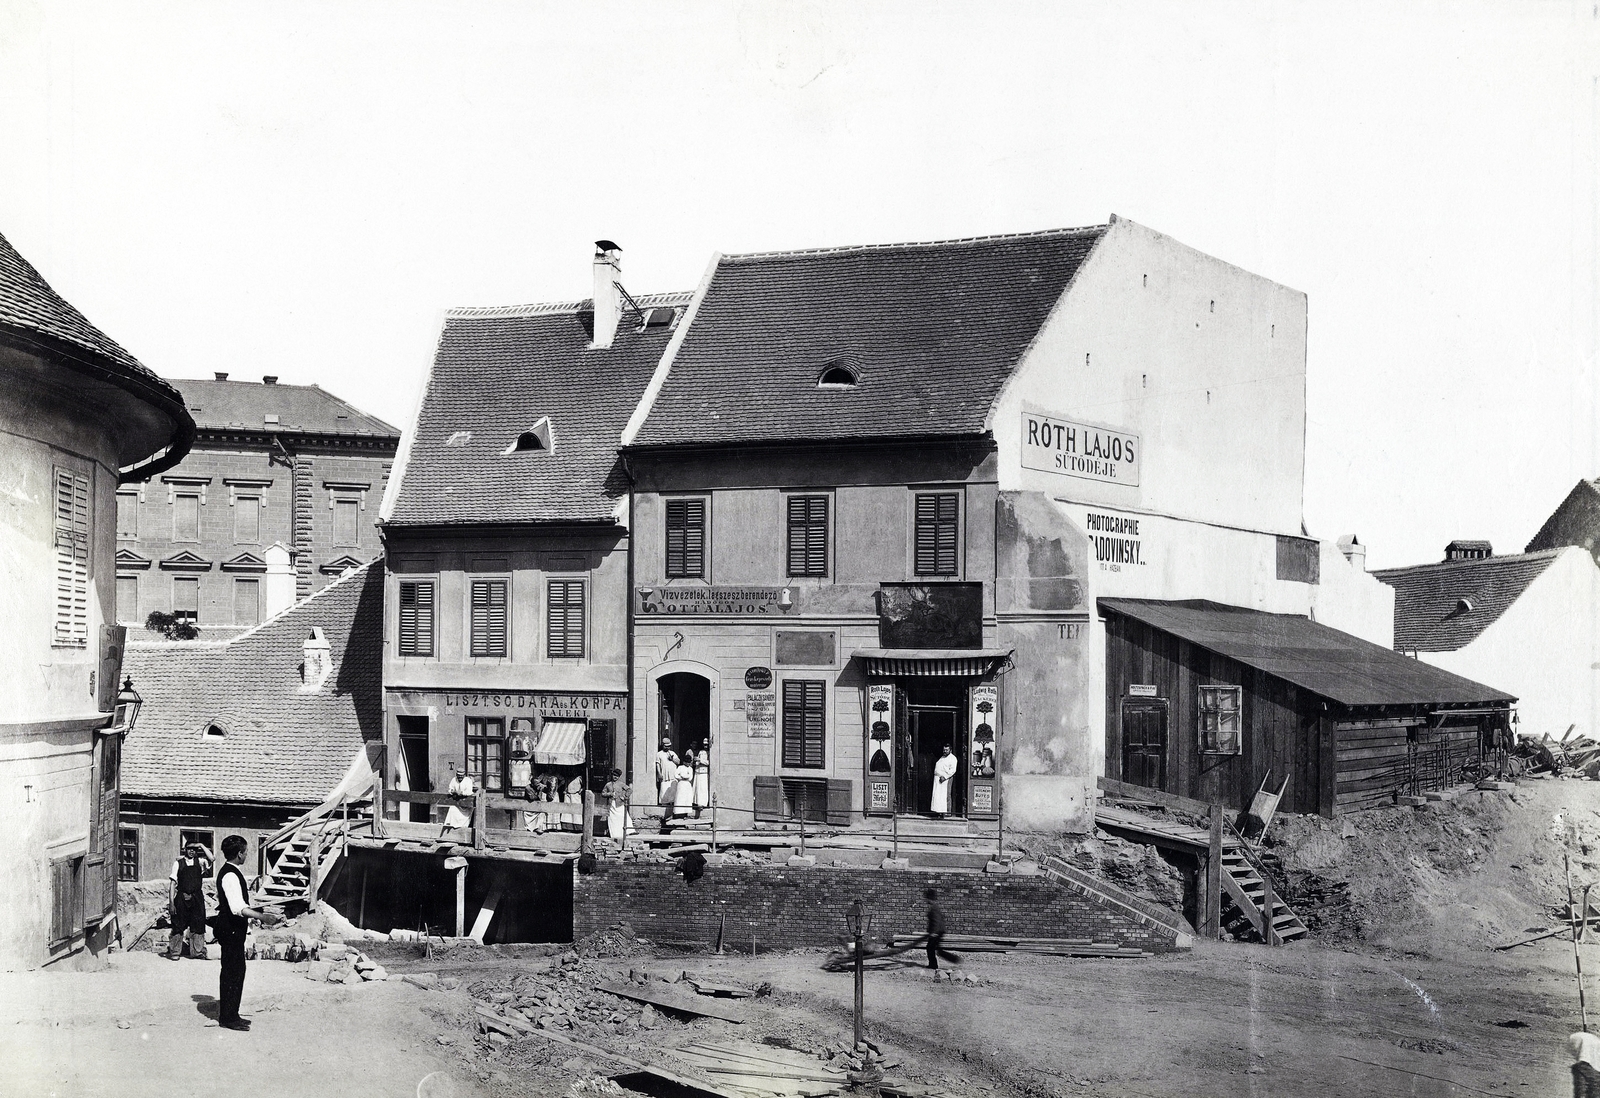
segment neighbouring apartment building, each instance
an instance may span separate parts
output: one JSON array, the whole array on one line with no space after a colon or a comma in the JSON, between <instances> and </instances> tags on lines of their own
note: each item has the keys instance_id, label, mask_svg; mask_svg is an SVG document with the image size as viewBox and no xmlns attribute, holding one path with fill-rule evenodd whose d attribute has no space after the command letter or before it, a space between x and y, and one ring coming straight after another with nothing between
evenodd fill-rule
<instances>
[{"instance_id":1,"label":"neighbouring apartment building","mask_svg":"<svg viewBox=\"0 0 1600 1098\"><path fill-rule=\"evenodd\" d=\"M391 789L444 790L453 769L471 771L491 795L542 788L569 799L598 786L628 757L628 631L629 535L627 474L617 454L620 437L671 337L688 294L628 297L617 282L621 250L602 240L594 260L595 296L591 301L450 311L445 319L415 427L403 451L382 528L388 569L383 672ZM491 811L491 826L506 826L506 809Z\"/></svg>"},{"instance_id":2,"label":"neighbouring apartment building","mask_svg":"<svg viewBox=\"0 0 1600 1098\"><path fill-rule=\"evenodd\" d=\"M0 814L7 831L0 849L0 969L31 968L103 952L112 941L116 907L115 848L121 737L127 730L127 710L118 708L123 636L115 617L116 494L121 486L160 474L184 458L195 430L180 394L113 342L49 287L35 269L0 236L0 557L5 571L0 586L0 667Z\"/></svg>"},{"instance_id":3,"label":"neighbouring apartment building","mask_svg":"<svg viewBox=\"0 0 1600 1098\"><path fill-rule=\"evenodd\" d=\"M175 380L198 429L194 446L185 461L151 479L124 484L117 493L117 619L138 630L153 610L195 621L204 636L225 637L246 630L382 552L376 524L387 477L399 443L399 431L316 386L287 385L268 375L259 383L230 380L220 371L213 380Z\"/></svg>"}]
</instances>

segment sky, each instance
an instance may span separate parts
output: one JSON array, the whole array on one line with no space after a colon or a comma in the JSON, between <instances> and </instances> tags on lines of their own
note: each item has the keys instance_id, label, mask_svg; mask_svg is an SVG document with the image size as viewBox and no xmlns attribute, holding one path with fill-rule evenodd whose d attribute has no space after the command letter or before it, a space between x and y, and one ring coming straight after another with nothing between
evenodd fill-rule
<instances>
[{"instance_id":1,"label":"sky","mask_svg":"<svg viewBox=\"0 0 1600 1098\"><path fill-rule=\"evenodd\" d=\"M1600 3L1557 2L849 3L127 2L0 0L0 231L97 325L161 375L314 382L401 427L410 426L443 308L586 298L595 238L623 244L623 282L633 294L694 288L714 253L946 238L1103 223L1113 212L1309 295L1305 525L1317 537L1359 534L1373 568L1435 560L1453 537L1490 538L1499 552L1518 551L1579 479L1600 477Z\"/></svg>"}]
</instances>

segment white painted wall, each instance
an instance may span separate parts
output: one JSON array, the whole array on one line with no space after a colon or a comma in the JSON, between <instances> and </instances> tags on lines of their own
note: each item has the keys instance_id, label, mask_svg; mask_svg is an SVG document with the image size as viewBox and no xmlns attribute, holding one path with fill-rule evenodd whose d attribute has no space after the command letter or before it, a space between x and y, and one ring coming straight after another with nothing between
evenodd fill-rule
<instances>
[{"instance_id":1,"label":"white painted wall","mask_svg":"<svg viewBox=\"0 0 1600 1098\"><path fill-rule=\"evenodd\" d=\"M1387 648L1393 648L1395 590L1372 576L1364 568L1353 565L1332 541L1321 541L1320 546L1320 583L1311 588L1311 612L1318 622Z\"/></svg>"},{"instance_id":2,"label":"white painted wall","mask_svg":"<svg viewBox=\"0 0 1600 1098\"><path fill-rule=\"evenodd\" d=\"M1600 738L1600 565L1581 547L1567 547L1499 619L1470 644L1454 652L1420 653L1421 660L1518 696L1519 732L1560 734L1573 723L1578 733Z\"/></svg>"}]
</instances>

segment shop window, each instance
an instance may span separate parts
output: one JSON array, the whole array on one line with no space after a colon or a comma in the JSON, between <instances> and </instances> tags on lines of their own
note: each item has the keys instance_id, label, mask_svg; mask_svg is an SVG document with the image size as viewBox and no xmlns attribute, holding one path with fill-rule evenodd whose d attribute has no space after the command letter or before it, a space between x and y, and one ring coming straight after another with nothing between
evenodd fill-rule
<instances>
[{"instance_id":1,"label":"shop window","mask_svg":"<svg viewBox=\"0 0 1600 1098\"><path fill-rule=\"evenodd\" d=\"M783 728L782 765L787 769L822 769L825 764L825 686L821 680L786 680L783 684Z\"/></svg>"},{"instance_id":2,"label":"shop window","mask_svg":"<svg viewBox=\"0 0 1600 1098\"><path fill-rule=\"evenodd\" d=\"M503 580L475 580L471 582L470 645L471 655L475 657L504 657L507 653L507 582Z\"/></svg>"},{"instance_id":3,"label":"shop window","mask_svg":"<svg viewBox=\"0 0 1600 1098\"><path fill-rule=\"evenodd\" d=\"M234 624L238 626L253 626L259 624L261 619L260 592L260 583L256 578L235 578L233 583L234 599Z\"/></svg>"},{"instance_id":4,"label":"shop window","mask_svg":"<svg viewBox=\"0 0 1600 1098\"><path fill-rule=\"evenodd\" d=\"M63 469L55 469L56 612L53 643L58 646L83 647L87 646L89 610L88 601L90 561L90 484L86 475Z\"/></svg>"},{"instance_id":5,"label":"shop window","mask_svg":"<svg viewBox=\"0 0 1600 1098\"><path fill-rule=\"evenodd\" d=\"M499 792L504 789L504 722L502 718L470 718L466 718L467 751L467 769L484 791Z\"/></svg>"},{"instance_id":6,"label":"shop window","mask_svg":"<svg viewBox=\"0 0 1600 1098\"><path fill-rule=\"evenodd\" d=\"M959 494L953 493L918 493L915 500L914 571L918 576L954 576L958 571L959 523Z\"/></svg>"},{"instance_id":7,"label":"shop window","mask_svg":"<svg viewBox=\"0 0 1600 1098\"><path fill-rule=\"evenodd\" d=\"M398 655L431 657L434 653L434 583L430 581L402 581L399 586Z\"/></svg>"},{"instance_id":8,"label":"shop window","mask_svg":"<svg viewBox=\"0 0 1600 1098\"><path fill-rule=\"evenodd\" d=\"M548 586L548 612L547 643L548 655L552 658L575 658L585 656L585 582L581 580L550 580Z\"/></svg>"},{"instance_id":9,"label":"shop window","mask_svg":"<svg viewBox=\"0 0 1600 1098\"><path fill-rule=\"evenodd\" d=\"M197 577L180 577L173 577L173 616L195 624L199 623L199 582Z\"/></svg>"},{"instance_id":10,"label":"shop window","mask_svg":"<svg viewBox=\"0 0 1600 1098\"><path fill-rule=\"evenodd\" d=\"M260 543L260 496L240 495L234 500L235 526L235 542L249 544Z\"/></svg>"},{"instance_id":11,"label":"shop window","mask_svg":"<svg viewBox=\"0 0 1600 1098\"><path fill-rule=\"evenodd\" d=\"M139 832L137 828L122 827L118 829L117 870L119 881L139 881Z\"/></svg>"},{"instance_id":12,"label":"shop window","mask_svg":"<svg viewBox=\"0 0 1600 1098\"><path fill-rule=\"evenodd\" d=\"M84 924L84 855L53 859L51 863L52 879L52 915L51 944L69 941L82 931Z\"/></svg>"},{"instance_id":13,"label":"shop window","mask_svg":"<svg viewBox=\"0 0 1600 1098\"><path fill-rule=\"evenodd\" d=\"M179 830L179 856L192 843L198 843L214 856L215 852L214 832L209 830Z\"/></svg>"},{"instance_id":14,"label":"shop window","mask_svg":"<svg viewBox=\"0 0 1600 1098\"><path fill-rule=\"evenodd\" d=\"M1241 718L1242 688L1237 686L1203 685L1199 687L1200 748L1202 752L1210 754L1239 755L1242 751Z\"/></svg>"},{"instance_id":15,"label":"shop window","mask_svg":"<svg viewBox=\"0 0 1600 1098\"><path fill-rule=\"evenodd\" d=\"M138 535L138 510L139 496L137 492L118 492L116 496L117 514L117 537L124 540L136 539Z\"/></svg>"},{"instance_id":16,"label":"shop window","mask_svg":"<svg viewBox=\"0 0 1600 1098\"><path fill-rule=\"evenodd\" d=\"M116 579L116 610L118 623L136 623L140 621L138 612L139 606L139 577L132 575L118 575Z\"/></svg>"},{"instance_id":17,"label":"shop window","mask_svg":"<svg viewBox=\"0 0 1600 1098\"><path fill-rule=\"evenodd\" d=\"M824 495L792 495L787 498L787 545L788 575L792 577L822 577L828 575L828 497Z\"/></svg>"},{"instance_id":18,"label":"shop window","mask_svg":"<svg viewBox=\"0 0 1600 1098\"><path fill-rule=\"evenodd\" d=\"M176 493L173 500L173 540L194 542L199 540L199 528L201 497L196 493Z\"/></svg>"},{"instance_id":19,"label":"shop window","mask_svg":"<svg viewBox=\"0 0 1600 1098\"><path fill-rule=\"evenodd\" d=\"M354 547L358 546L360 519L360 500L352 498L339 498L334 501L333 546L338 547Z\"/></svg>"},{"instance_id":20,"label":"shop window","mask_svg":"<svg viewBox=\"0 0 1600 1098\"><path fill-rule=\"evenodd\" d=\"M691 499L677 498L666 502L666 550L665 573L668 578L705 578L705 536L707 500L700 498Z\"/></svg>"}]
</instances>

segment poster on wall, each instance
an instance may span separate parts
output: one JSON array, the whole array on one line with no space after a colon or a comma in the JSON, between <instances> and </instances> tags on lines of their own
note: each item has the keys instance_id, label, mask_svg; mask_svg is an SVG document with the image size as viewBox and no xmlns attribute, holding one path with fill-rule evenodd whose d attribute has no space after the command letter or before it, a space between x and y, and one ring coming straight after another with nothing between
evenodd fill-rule
<instances>
[{"instance_id":1,"label":"poster on wall","mask_svg":"<svg viewBox=\"0 0 1600 1098\"><path fill-rule=\"evenodd\" d=\"M980 683L970 687L970 705L969 726L972 730L971 743L970 774L973 778L993 778L996 772L997 733L999 724L998 687L993 683ZM974 787L974 808L976 808L977 791Z\"/></svg>"},{"instance_id":2,"label":"poster on wall","mask_svg":"<svg viewBox=\"0 0 1600 1098\"><path fill-rule=\"evenodd\" d=\"M744 700L744 709L746 717L748 734L754 738L776 738L776 694L769 692L748 692Z\"/></svg>"},{"instance_id":3,"label":"poster on wall","mask_svg":"<svg viewBox=\"0 0 1600 1098\"><path fill-rule=\"evenodd\" d=\"M873 682L868 685L865 697L867 738L867 812L874 814L892 814L891 792L893 783L895 743L894 733L895 711L895 688L892 682Z\"/></svg>"},{"instance_id":4,"label":"poster on wall","mask_svg":"<svg viewBox=\"0 0 1600 1098\"><path fill-rule=\"evenodd\" d=\"M1140 436L1118 428L1069 419L1025 405L1021 413L1021 465L1026 468L1107 483L1136 487L1140 484L1141 464L1143 448Z\"/></svg>"}]
</instances>

